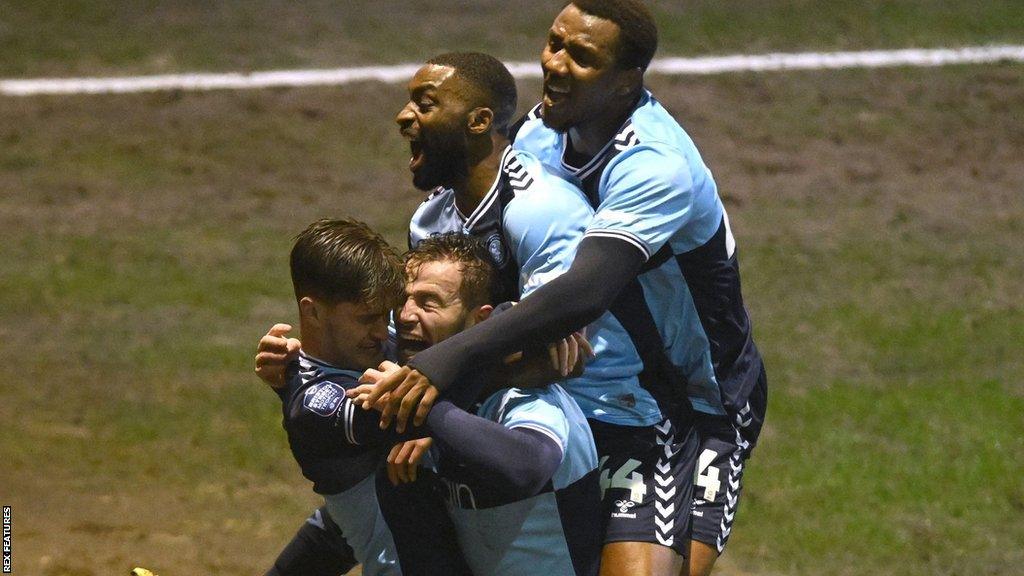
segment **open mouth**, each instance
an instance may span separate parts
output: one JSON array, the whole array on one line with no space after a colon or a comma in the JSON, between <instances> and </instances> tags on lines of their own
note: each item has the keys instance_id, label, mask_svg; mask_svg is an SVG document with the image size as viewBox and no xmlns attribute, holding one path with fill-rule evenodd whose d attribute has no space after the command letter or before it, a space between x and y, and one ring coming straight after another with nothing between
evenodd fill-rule
<instances>
[{"instance_id":1,"label":"open mouth","mask_svg":"<svg viewBox=\"0 0 1024 576\"><path fill-rule=\"evenodd\" d=\"M397 345L398 351L407 360L419 352L429 347L430 343L410 336L405 336L399 335Z\"/></svg>"},{"instance_id":2,"label":"open mouth","mask_svg":"<svg viewBox=\"0 0 1024 576\"><path fill-rule=\"evenodd\" d=\"M424 147L421 141L417 140L410 140L410 149L411 155L409 165L409 169L413 172L415 172L421 168L425 162L425 156Z\"/></svg>"},{"instance_id":3,"label":"open mouth","mask_svg":"<svg viewBox=\"0 0 1024 576\"><path fill-rule=\"evenodd\" d=\"M550 106L558 103L568 98L569 94L568 88L549 85L550 84L545 84L543 91L543 97L545 105Z\"/></svg>"}]
</instances>

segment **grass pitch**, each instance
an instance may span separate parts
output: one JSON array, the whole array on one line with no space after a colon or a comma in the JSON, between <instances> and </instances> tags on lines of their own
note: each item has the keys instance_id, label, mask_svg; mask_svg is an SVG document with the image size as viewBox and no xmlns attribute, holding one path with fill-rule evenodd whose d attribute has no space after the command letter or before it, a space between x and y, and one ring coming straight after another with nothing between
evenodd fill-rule
<instances>
[{"instance_id":1,"label":"grass pitch","mask_svg":"<svg viewBox=\"0 0 1024 576\"><path fill-rule=\"evenodd\" d=\"M35 2L28 0L7 0L0 13L0 76L20 77L222 71L412 62L448 50L481 50L509 59L536 60L552 19L565 2L561 0L366 0L285 2L280 0L220 1L180 0L172 3L134 0ZM659 22L661 54L677 55L751 53L781 50L824 50L907 47L943 47L984 43L1016 43L1024 39L1024 14L1017 0L985 0L973 3L954 0L835 0L827 3L804 0L688 0L655 0L648 2Z\"/></svg>"},{"instance_id":2,"label":"grass pitch","mask_svg":"<svg viewBox=\"0 0 1024 576\"><path fill-rule=\"evenodd\" d=\"M408 216L422 197L409 183L406 149L391 118L404 100L401 87L367 84L338 88L0 100L0 419L0 502L13 507L14 574L100 576L144 565L163 575L261 573L316 502L287 451L276 398L249 373L256 340L273 321L294 319L286 259L291 237L318 216L355 215L401 244ZM1024 561L1024 420L1024 287L1024 188L1023 65L653 79L651 88L692 134L719 182L737 236L747 301L771 381L768 422L745 479L747 490L720 574L1016 574ZM0 15L5 75L219 69L244 66L365 63L375 50L301 39L318 6L314 3L288 37L293 9L269 2L263 14L284 15L279 27L250 9L227 4L198 27L199 3L142 24L144 11L112 13L82 2L75 30L43 26L40 13L60 24L59 10L26 3ZM935 2L871 3L862 12L840 3L812 27L782 25L804 2L753 3L717 26L698 26L718 4L695 2L693 23L665 20L669 4L658 4L670 47L676 25L689 27L678 53L767 48L887 45L896 30L911 45L1004 38L1021 30L1003 2L989 3L960 18L959 3ZM444 35L406 25L403 34L472 47L499 47L499 36L474 24L477 36ZM528 2L510 16L537 42L553 11ZM399 37L387 61L411 61L430 54ZM536 82L520 85L524 108L540 91ZM274 29L265 42L238 18ZM318 39L339 37L326 17ZM523 44L499 55L532 58ZM387 27L411 21L411 15L391 15ZM133 34L154 39L133 52ZM126 57L102 54L123 44ZM122 43L113 33L129 19Z\"/></svg>"}]
</instances>

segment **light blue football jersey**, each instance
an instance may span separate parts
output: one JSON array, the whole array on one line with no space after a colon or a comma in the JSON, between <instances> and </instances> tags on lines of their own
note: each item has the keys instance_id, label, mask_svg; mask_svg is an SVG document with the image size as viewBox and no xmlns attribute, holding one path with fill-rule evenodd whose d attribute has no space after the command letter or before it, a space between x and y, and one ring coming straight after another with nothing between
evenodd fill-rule
<instances>
[{"instance_id":1,"label":"light blue football jersey","mask_svg":"<svg viewBox=\"0 0 1024 576\"><path fill-rule=\"evenodd\" d=\"M383 517L376 494L374 473L358 484L340 493L324 496L326 507L333 521L337 524L347 543L353 549L354 555L361 565L362 574L366 576L401 576L402 572L392 535Z\"/></svg>"},{"instance_id":2,"label":"light blue football jersey","mask_svg":"<svg viewBox=\"0 0 1024 576\"><path fill-rule=\"evenodd\" d=\"M484 244L498 269L502 288L501 297L507 301L518 300L516 285L518 267L516 261L510 256L502 227L502 213L505 205L514 195L517 190L530 188L535 182L528 173L520 173L513 168L519 165L518 154L509 147L503 152L501 163L502 168L489 189L471 214L465 216L457 206L455 193L452 189L440 187L433 191L417 209L410 220L408 242L411 250L426 238L447 233L460 233L472 236Z\"/></svg>"},{"instance_id":3,"label":"light blue football jersey","mask_svg":"<svg viewBox=\"0 0 1024 576\"><path fill-rule=\"evenodd\" d=\"M477 410L477 415L510 428L528 429L543 434L556 442L562 453L561 462L547 487L539 495L513 502L503 501L489 489L486 479L464 474L441 455L438 472L448 489L447 498L449 510L465 557L473 573L483 576L570 575L596 572L603 535L596 448L586 418L570 395L557 384L539 389L507 389L491 395Z\"/></svg>"},{"instance_id":4,"label":"light blue football jersey","mask_svg":"<svg viewBox=\"0 0 1024 576\"><path fill-rule=\"evenodd\" d=\"M509 248L519 266L519 288L522 298L528 298L530 293L568 270L575 256L578 244L589 227L594 215L593 209L580 189L547 171L534 156L520 153L518 160L522 171L531 171L542 184L516 191L515 196L505 205L502 222ZM606 313L587 327L587 336L595 350L595 357L587 364L581 377L565 381L563 385L588 417L616 425L645 426L656 424L663 418L654 397L640 385L639 376L643 367L640 356L624 328L611 313Z\"/></svg>"},{"instance_id":5,"label":"light blue football jersey","mask_svg":"<svg viewBox=\"0 0 1024 576\"><path fill-rule=\"evenodd\" d=\"M411 247L431 236L451 232L467 233L484 241L500 269L505 294L511 294L510 299L518 299L567 270L575 255L576 247L593 215L593 210L580 190L548 170L531 154L514 150L510 147L504 153L499 174L491 188L471 215L465 216L457 209L453 190L437 189L420 205L410 222L409 241ZM587 335L595 349L596 357L588 363L583 377L566 381L564 385L588 417L618 425L645 426L660 422L662 416L653 396L640 385L639 375L643 366L635 347L616 318L606 313L588 328Z\"/></svg>"},{"instance_id":6,"label":"light blue football jersey","mask_svg":"<svg viewBox=\"0 0 1024 576\"><path fill-rule=\"evenodd\" d=\"M583 236L616 238L636 246L648 263L611 310L637 346L645 368L640 378L646 389L687 397L696 410L713 414L743 410L748 395L763 372L762 360L753 342L750 322L741 297L736 244L714 180L689 136L649 92L645 91L633 112L606 146L584 166L572 166L565 158L571 144L567 135L544 126L538 107L530 113L515 135L514 148L532 153L552 171L581 189L595 212Z\"/></svg>"}]
</instances>

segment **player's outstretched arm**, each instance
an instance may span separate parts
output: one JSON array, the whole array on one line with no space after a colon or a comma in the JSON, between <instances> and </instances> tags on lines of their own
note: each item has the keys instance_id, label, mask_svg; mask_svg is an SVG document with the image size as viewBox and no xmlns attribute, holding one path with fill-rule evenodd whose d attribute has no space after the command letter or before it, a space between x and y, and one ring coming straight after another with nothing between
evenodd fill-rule
<instances>
[{"instance_id":1,"label":"player's outstretched arm","mask_svg":"<svg viewBox=\"0 0 1024 576\"><path fill-rule=\"evenodd\" d=\"M610 307L624 287L636 276L645 261L645 255L629 242L615 238L596 236L586 238L580 243L575 260L567 272L539 288L509 311L460 333L418 353L408 366L390 373L380 380L367 399L371 403L377 402L386 392L391 394L381 414L381 421L386 427L394 417L399 431L403 431L408 418L416 411L416 422L421 422L426 411L417 410L420 399L427 395L436 397L438 392L447 388L468 369L527 347L531 343L556 341L593 322Z\"/></svg>"},{"instance_id":2,"label":"player's outstretched arm","mask_svg":"<svg viewBox=\"0 0 1024 576\"><path fill-rule=\"evenodd\" d=\"M525 428L508 428L498 423L468 413L446 400L441 400L432 409L427 419L427 426L432 436L460 463L477 474L487 478L493 488L511 500L519 500L538 494L552 477L562 460L562 449L556 441L542 432Z\"/></svg>"},{"instance_id":3,"label":"player's outstretched arm","mask_svg":"<svg viewBox=\"0 0 1024 576\"><path fill-rule=\"evenodd\" d=\"M286 384L286 370L288 363L296 358L302 343L297 339L285 336L293 329L289 324L278 323L271 327L267 334L260 339L255 358L255 372L258 377L274 389L284 388Z\"/></svg>"}]
</instances>

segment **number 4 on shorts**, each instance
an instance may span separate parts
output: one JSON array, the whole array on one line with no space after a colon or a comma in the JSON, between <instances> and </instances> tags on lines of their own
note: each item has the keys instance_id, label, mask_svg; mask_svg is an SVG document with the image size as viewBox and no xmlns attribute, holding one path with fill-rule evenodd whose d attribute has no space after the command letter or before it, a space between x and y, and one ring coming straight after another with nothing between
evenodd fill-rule
<instances>
[{"instance_id":1,"label":"number 4 on shorts","mask_svg":"<svg viewBox=\"0 0 1024 576\"><path fill-rule=\"evenodd\" d=\"M695 476L695 482L697 486L705 488L703 499L709 501L714 501L717 494L721 487L720 475L720 471L718 467L710 465L718 455L715 451L706 448L701 454L698 460L698 465Z\"/></svg>"},{"instance_id":2,"label":"number 4 on shorts","mask_svg":"<svg viewBox=\"0 0 1024 576\"><path fill-rule=\"evenodd\" d=\"M637 503L642 502L647 490L642 474L635 471L642 463L634 459L628 459L609 479L609 471L603 466L609 457L605 456L600 461L601 472L599 478L603 496L604 492L609 488L630 489L630 500Z\"/></svg>"}]
</instances>

